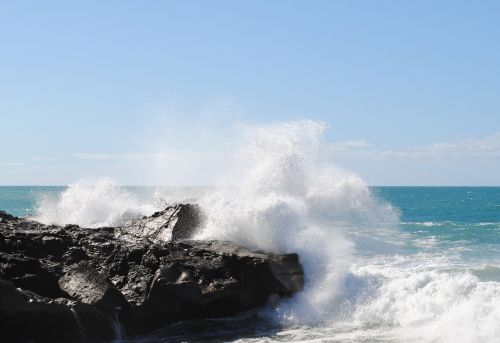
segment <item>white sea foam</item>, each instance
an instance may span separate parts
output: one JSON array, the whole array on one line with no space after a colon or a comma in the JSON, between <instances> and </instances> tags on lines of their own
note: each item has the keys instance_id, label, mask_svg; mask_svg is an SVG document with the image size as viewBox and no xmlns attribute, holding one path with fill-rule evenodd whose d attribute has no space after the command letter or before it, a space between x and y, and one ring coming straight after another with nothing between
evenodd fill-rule
<instances>
[{"instance_id":1,"label":"white sea foam","mask_svg":"<svg viewBox=\"0 0 500 343\"><path fill-rule=\"evenodd\" d=\"M389 271L384 267L379 270L381 283L372 299L355 309L353 316L354 323L360 327L386 327L391 336L402 341L413 342L496 342L500 334L500 283L490 282L481 282L477 277L465 272L457 273L430 271L415 272L400 269ZM359 276L364 275L373 277L377 272L377 267L367 272L366 266Z\"/></svg>"},{"instance_id":2,"label":"white sea foam","mask_svg":"<svg viewBox=\"0 0 500 343\"><path fill-rule=\"evenodd\" d=\"M144 215L152 213L156 208L151 204L146 203L141 203L137 197L115 183L109 179L100 179L98 180L81 180L69 185L68 188L56 197L44 197L40 199L36 212L32 218L46 224L56 224L60 225L69 224L75 224L85 227L98 227L119 225L131 219Z\"/></svg>"}]
</instances>

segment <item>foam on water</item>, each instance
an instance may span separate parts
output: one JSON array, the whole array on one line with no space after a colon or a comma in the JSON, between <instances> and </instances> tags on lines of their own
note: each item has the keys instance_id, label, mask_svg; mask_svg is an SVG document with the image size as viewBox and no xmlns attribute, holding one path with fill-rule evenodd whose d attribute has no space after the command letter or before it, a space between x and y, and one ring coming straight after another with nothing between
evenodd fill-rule
<instances>
[{"instance_id":1,"label":"foam on water","mask_svg":"<svg viewBox=\"0 0 500 343\"><path fill-rule=\"evenodd\" d=\"M352 323L360 328L377 327L387 328L385 333L404 341L421 342L495 342L500 336L500 282L483 282L471 273L463 271L442 271L448 259L437 260L432 257L423 257L414 261L392 263L388 261L384 264L374 265L366 264L354 272L360 277L376 277L380 282L371 298L353 311Z\"/></svg>"}]
</instances>

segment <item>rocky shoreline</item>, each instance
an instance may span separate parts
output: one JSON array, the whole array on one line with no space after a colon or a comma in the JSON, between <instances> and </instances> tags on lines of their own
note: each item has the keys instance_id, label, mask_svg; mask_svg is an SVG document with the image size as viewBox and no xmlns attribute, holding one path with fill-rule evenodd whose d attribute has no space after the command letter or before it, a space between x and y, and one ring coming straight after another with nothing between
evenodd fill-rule
<instances>
[{"instance_id":1,"label":"rocky shoreline","mask_svg":"<svg viewBox=\"0 0 500 343\"><path fill-rule=\"evenodd\" d=\"M121 226L92 229L70 225L64 226L46 225L0 212L0 342L97 342L115 339L122 335L134 335L151 331L173 322L188 319L231 316L246 310L261 307L273 296L289 296L302 289L304 280L303 271L296 254L275 255L252 251L228 241L196 241L191 239L202 218L197 205L180 204Z\"/></svg>"}]
</instances>

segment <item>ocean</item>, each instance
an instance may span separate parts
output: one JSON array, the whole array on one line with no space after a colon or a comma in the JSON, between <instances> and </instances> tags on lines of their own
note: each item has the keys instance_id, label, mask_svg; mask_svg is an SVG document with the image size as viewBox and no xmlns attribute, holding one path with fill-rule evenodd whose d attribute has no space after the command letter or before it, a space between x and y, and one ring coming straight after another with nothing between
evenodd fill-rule
<instances>
[{"instance_id":1,"label":"ocean","mask_svg":"<svg viewBox=\"0 0 500 343\"><path fill-rule=\"evenodd\" d=\"M169 203L182 201L199 202L210 213L216 213L200 234L199 238L231 239L248 246L277 252L298 251L306 272L306 287L303 292L272 307L243 314L234 318L200 320L177 323L146 336L123 338L124 342L236 341L241 342L500 342L500 187L369 187L348 175L342 183L328 184L334 191L326 191L308 183L307 196L295 189L286 192L273 188L271 192L254 189L233 189L162 187L121 187L108 180L93 182L81 181L66 187L0 187L0 209L18 216L29 216L46 223L73 223L89 226L113 225L153 211ZM227 205L228 198L233 205Z\"/></svg>"}]
</instances>

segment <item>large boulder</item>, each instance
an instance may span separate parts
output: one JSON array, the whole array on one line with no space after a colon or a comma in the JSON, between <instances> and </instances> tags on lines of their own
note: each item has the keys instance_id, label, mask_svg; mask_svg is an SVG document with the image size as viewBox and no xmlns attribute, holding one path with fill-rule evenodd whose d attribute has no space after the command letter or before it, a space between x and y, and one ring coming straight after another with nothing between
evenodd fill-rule
<instances>
[{"instance_id":1,"label":"large boulder","mask_svg":"<svg viewBox=\"0 0 500 343\"><path fill-rule=\"evenodd\" d=\"M0 211L0 222L3 221L8 221L18 219L18 217L16 217L4 211Z\"/></svg>"},{"instance_id":2,"label":"large boulder","mask_svg":"<svg viewBox=\"0 0 500 343\"><path fill-rule=\"evenodd\" d=\"M62 291L66 292L71 298L83 303L97 306L101 308L111 310L125 308L129 306L128 302L121 293L107 277L85 263L82 263L69 268L64 276L60 279L58 283Z\"/></svg>"},{"instance_id":3,"label":"large boulder","mask_svg":"<svg viewBox=\"0 0 500 343\"><path fill-rule=\"evenodd\" d=\"M5 277L12 281L16 287L31 290L43 296L55 298L63 295L58 285L58 280L61 272L57 264L49 260L41 259L29 256L19 253L10 253L0 252L0 272Z\"/></svg>"},{"instance_id":4,"label":"large boulder","mask_svg":"<svg viewBox=\"0 0 500 343\"><path fill-rule=\"evenodd\" d=\"M78 342L81 340L80 331L77 322L73 313L69 307L44 298L30 292L18 289L10 282L4 279L0 278L0 341L3 342Z\"/></svg>"},{"instance_id":5,"label":"large boulder","mask_svg":"<svg viewBox=\"0 0 500 343\"><path fill-rule=\"evenodd\" d=\"M147 240L156 243L188 239L192 237L201 223L202 219L201 211L197 205L187 204L179 204L174 206L168 207L165 210L156 212L151 216L133 220L117 230L115 235L120 239L131 242L136 242L142 240Z\"/></svg>"}]
</instances>

